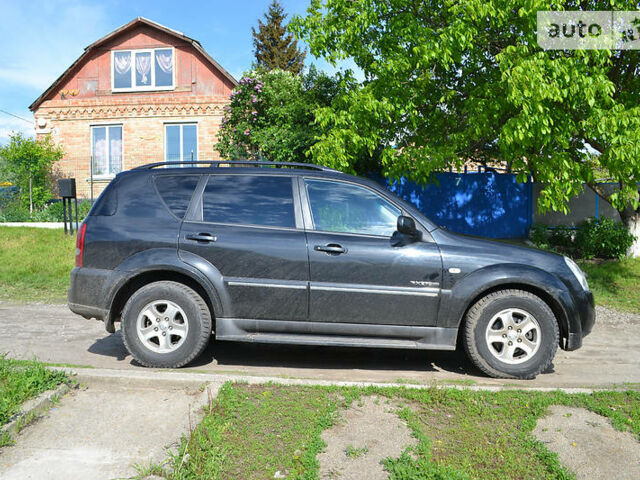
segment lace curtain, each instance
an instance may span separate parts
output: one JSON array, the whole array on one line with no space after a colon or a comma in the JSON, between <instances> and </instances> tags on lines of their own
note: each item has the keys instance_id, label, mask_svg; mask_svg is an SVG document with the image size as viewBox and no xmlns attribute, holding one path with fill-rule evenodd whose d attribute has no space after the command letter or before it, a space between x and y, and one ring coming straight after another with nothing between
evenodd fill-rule
<instances>
[{"instance_id":1,"label":"lace curtain","mask_svg":"<svg viewBox=\"0 0 640 480\"><path fill-rule=\"evenodd\" d=\"M149 84L149 75L151 67L151 54L136 54L136 69L137 73L141 75L141 83L147 85L145 84Z\"/></svg>"},{"instance_id":2,"label":"lace curtain","mask_svg":"<svg viewBox=\"0 0 640 480\"><path fill-rule=\"evenodd\" d=\"M129 52L125 53L127 54L116 53L114 59L114 64L116 72L121 75L125 74L129 72L131 67L131 56Z\"/></svg>"},{"instance_id":3,"label":"lace curtain","mask_svg":"<svg viewBox=\"0 0 640 480\"><path fill-rule=\"evenodd\" d=\"M172 55L171 51L156 51L155 55L157 64L164 73L169 74L173 72L173 66Z\"/></svg>"}]
</instances>

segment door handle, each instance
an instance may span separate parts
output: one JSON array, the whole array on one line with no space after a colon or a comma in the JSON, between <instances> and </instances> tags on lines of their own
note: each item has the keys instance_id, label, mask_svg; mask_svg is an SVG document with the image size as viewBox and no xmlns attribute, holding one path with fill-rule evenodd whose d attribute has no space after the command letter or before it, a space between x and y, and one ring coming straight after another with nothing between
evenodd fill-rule
<instances>
[{"instance_id":1,"label":"door handle","mask_svg":"<svg viewBox=\"0 0 640 480\"><path fill-rule=\"evenodd\" d=\"M329 244L325 245L316 245L313 250L325 252L332 255L339 255L347 252L347 249L338 244Z\"/></svg>"},{"instance_id":2,"label":"door handle","mask_svg":"<svg viewBox=\"0 0 640 480\"><path fill-rule=\"evenodd\" d=\"M217 237L216 237L209 233L199 233L197 234L188 234L184 237L188 240L192 240L195 241L208 243L217 241Z\"/></svg>"}]
</instances>

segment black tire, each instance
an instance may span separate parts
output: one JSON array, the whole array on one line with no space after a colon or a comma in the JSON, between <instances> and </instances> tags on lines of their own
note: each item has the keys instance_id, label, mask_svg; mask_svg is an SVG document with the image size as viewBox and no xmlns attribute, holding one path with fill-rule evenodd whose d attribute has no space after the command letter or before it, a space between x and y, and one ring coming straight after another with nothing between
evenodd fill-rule
<instances>
[{"instance_id":1,"label":"black tire","mask_svg":"<svg viewBox=\"0 0 640 480\"><path fill-rule=\"evenodd\" d=\"M557 350L559 342L559 332L557 320L548 305L536 295L526 291L510 289L491 293L481 299L470 308L466 316L463 335L465 349L468 356L475 366L491 377L502 378L533 379L540 373L545 371L550 367ZM539 345L536 351L528 358L522 357L522 363L512 364L499 360L490 350L489 342L485 336L490 323L494 317L508 309L516 309L524 311L533 316L539 325L540 337L537 341ZM523 354L524 350L517 350L518 354Z\"/></svg>"},{"instance_id":2,"label":"black tire","mask_svg":"<svg viewBox=\"0 0 640 480\"><path fill-rule=\"evenodd\" d=\"M169 281L160 281L146 285L135 292L128 300L122 313L122 336L126 348L136 361L147 367L172 368L178 368L186 365L199 356L205 348L210 340L212 329L212 322L211 313L206 303L199 294L192 289L180 283ZM156 301L168 301L178 306L184 313L186 317L183 321L188 324L188 329L181 344L172 351L161 353L154 351L145 345L138 335L137 330L138 317L146 306Z\"/></svg>"}]
</instances>

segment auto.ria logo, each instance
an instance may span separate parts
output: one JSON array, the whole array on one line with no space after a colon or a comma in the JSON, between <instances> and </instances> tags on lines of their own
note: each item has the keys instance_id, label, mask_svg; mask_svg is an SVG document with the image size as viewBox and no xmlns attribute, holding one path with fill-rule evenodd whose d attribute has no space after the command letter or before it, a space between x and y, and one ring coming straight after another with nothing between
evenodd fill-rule
<instances>
[{"instance_id":1,"label":"auto.ria logo","mask_svg":"<svg viewBox=\"0 0 640 480\"><path fill-rule=\"evenodd\" d=\"M640 49L640 11L537 11L537 40L540 47L546 50L573 50L596 49L621 50Z\"/></svg>"}]
</instances>

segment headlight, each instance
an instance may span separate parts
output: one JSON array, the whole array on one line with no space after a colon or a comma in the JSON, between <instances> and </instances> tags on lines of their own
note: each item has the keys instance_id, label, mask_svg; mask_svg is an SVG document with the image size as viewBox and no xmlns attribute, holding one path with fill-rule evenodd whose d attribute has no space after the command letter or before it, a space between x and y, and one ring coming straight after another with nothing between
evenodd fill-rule
<instances>
[{"instance_id":1,"label":"headlight","mask_svg":"<svg viewBox=\"0 0 640 480\"><path fill-rule=\"evenodd\" d=\"M564 258L565 262L570 269L578 280L581 285L585 291L588 291L589 289L585 274L575 262L570 258L565 256Z\"/></svg>"}]
</instances>

